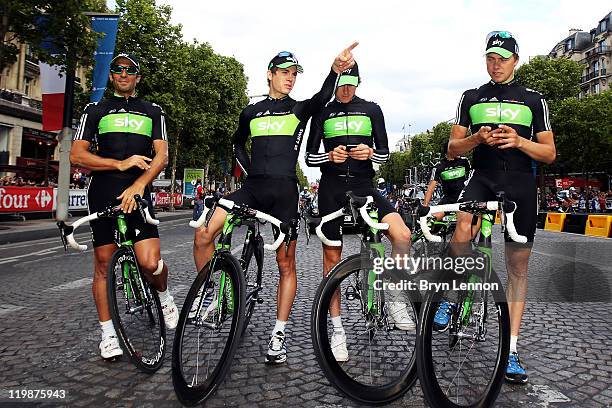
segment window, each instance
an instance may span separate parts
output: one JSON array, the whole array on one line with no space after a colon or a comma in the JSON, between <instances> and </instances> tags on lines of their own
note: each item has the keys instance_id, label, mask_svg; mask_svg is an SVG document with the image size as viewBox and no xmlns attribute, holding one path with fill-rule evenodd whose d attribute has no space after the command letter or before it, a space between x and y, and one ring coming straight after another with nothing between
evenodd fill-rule
<instances>
[{"instance_id":1,"label":"window","mask_svg":"<svg viewBox=\"0 0 612 408\"><path fill-rule=\"evenodd\" d=\"M607 22L606 20L602 20L600 23L599 30L601 32L605 32L607 29Z\"/></svg>"},{"instance_id":2,"label":"window","mask_svg":"<svg viewBox=\"0 0 612 408\"><path fill-rule=\"evenodd\" d=\"M594 63L593 61L593 71L595 75L597 75L599 68L599 61L595 61Z\"/></svg>"},{"instance_id":3,"label":"window","mask_svg":"<svg viewBox=\"0 0 612 408\"><path fill-rule=\"evenodd\" d=\"M595 94L599 94L600 92L600 85L599 83L595 83L593 86L593 93Z\"/></svg>"},{"instance_id":4,"label":"window","mask_svg":"<svg viewBox=\"0 0 612 408\"><path fill-rule=\"evenodd\" d=\"M573 45L573 39L568 39L565 44L565 50L566 52L572 50L574 48Z\"/></svg>"},{"instance_id":5,"label":"window","mask_svg":"<svg viewBox=\"0 0 612 408\"><path fill-rule=\"evenodd\" d=\"M1 126L0 124L0 152L4 151L8 151L8 146L9 134L10 128L6 126Z\"/></svg>"},{"instance_id":6,"label":"window","mask_svg":"<svg viewBox=\"0 0 612 408\"><path fill-rule=\"evenodd\" d=\"M32 96L31 95L33 84L33 79L28 77L25 77L24 80L24 94L28 96Z\"/></svg>"}]
</instances>

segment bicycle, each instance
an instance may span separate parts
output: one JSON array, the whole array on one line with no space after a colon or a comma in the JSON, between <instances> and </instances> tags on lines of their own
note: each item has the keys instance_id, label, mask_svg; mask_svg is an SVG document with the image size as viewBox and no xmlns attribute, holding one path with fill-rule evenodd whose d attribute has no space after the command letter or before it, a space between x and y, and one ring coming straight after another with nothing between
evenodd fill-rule
<instances>
[{"instance_id":1,"label":"bicycle","mask_svg":"<svg viewBox=\"0 0 612 408\"><path fill-rule=\"evenodd\" d=\"M215 392L227 373L240 340L248 325L256 303L264 303L259 294L262 288L263 260L263 249L274 251L284 242L290 240L289 225L265 213L217 196L206 198L204 211L197 221L191 221L188 225L198 228L208 222L216 207L220 207L228 212L212 258L199 273L189 291L182 308L174 339L172 365L172 378L175 392L180 402L186 405L195 405L205 400ZM231 240L233 229L246 225L247 230L240 259L231 254ZM260 225L268 222L277 227L280 232L273 244L265 244L259 230ZM253 255L257 261L252 265Z\"/></svg>"},{"instance_id":2,"label":"bicycle","mask_svg":"<svg viewBox=\"0 0 612 408\"><path fill-rule=\"evenodd\" d=\"M81 218L69 225L62 221L57 223L65 251L68 245L76 250L85 251L88 246L79 244L74 237L74 232L81 224L101 218L115 218L117 222L116 226L115 243L117 247L110 260L107 276L107 291L112 322L124 350L126 350L132 362L142 371L152 374L162 366L166 348L166 331L162 308L157 291L153 289L150 283L144 278L139 266L132 240L126 236L127 228L126 215L119 206L109 206L103 210ZM158 225L159 221L151 217L147 201L136 195L137 208L148 224Z\"/></svg>"},{"instance_id":3,"label":"bicycle","mask_svg":"<svg viewBox=\"0 0 612 408\"><path fill-rule=\"evenodd\" d=\"M510 341L510 321L506 295L499 279L492 267L492 227L494 223L494 211L501 210L502 230L506 230L513 241L523 243L527 241L526 237L517 234L513 220L516 204L500 193L497 201L481 202L476 201L419 208L420 224L425 236L431 241L440 242L441 238L430 233L427 216L437 212L462 211L483 216L479 240L471 257L477 263L481 260L479 267L460 273L456 272L458 263L448 274L442 274L438 289L429 290L419 317L420 326L418 331L416 349L418 375L426 401L433 407L482 407L492 405L499 394L508 357ZM434 321L436 313L448 313L450 317L448 328L437 327ZM447 302L446 312L438 309L443 302Z\"/></svg>"},{"instance_id":4,"label":"bicycle","mask_svg":"<svg viewBox=\"0 0 612 408\"><path fill-rule=\"evenodd\" d=\"M375 404L384 404L399 398L413 385L417 378L414 351L416 332L397 330L393 321L393 315L401 307L416 322L419 306L418 302L405 297L397 291L386 289L385 284L393 283L389 276L379 274L374 268L374 260L384 258L384 245L381 241L382 231L388 229L388 224L378 222L378 210L372 205L373 197L359 197L347 191L348 202L345 207L321 218L312 220L317 235L326 246L341 246L341 241L328 240L322 232L322 225L336 218L352 215L354 222L360 219L361 241L360 253L346 257L335 266L321 283L315 295L311 320L311 333L315 354L319 364L330 383L347 396L362 403ZM353 355L348 361L340 363L334 359L330 337L334 330L327 314L335 292L342 298L341 314L349 352Z\"/></svg>"}]
</instances>

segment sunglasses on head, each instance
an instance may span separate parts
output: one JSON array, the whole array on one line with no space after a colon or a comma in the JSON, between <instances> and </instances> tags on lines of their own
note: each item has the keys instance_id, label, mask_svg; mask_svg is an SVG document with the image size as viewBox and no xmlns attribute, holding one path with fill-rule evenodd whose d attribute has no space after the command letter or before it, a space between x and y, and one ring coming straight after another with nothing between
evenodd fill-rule
<instances>
[{"instance_id":1,"label":"sunglasses on head","mask_svg":"<svg viewBox=\"0 0 612 408\"><path fill-rule=\"evenodd\" d=\"M137 75L139 71L137 67L135 66L112 65L111 65L110 68L110 72L114 74L118 74L118 75L122 74L123 70L125 70L128 75Z\"/></svg>"},{"instance_id":2,"label":"sunglasses on head","mask_svg":"<svg viewBox=\"0 0 612 408\"><path fill-rule=\"evenodd\" d=\"M291 52L287 51L282 51L277 54L277 57L290 57L296 59L297 59L295 55Z\"/></svg>"},{"instance_id":3,"label":"sunglasses on head","mask_svg":"<svg viewBox=\"0 0 612 408\"><path fill-rule=\"evenodd\" d=\"M507 38L513 38L513 35L508 31L493 31L486 35L486 42L488 42L491 38L496 36L502 38L506 39Z\"/></svg>"}]
</instances>

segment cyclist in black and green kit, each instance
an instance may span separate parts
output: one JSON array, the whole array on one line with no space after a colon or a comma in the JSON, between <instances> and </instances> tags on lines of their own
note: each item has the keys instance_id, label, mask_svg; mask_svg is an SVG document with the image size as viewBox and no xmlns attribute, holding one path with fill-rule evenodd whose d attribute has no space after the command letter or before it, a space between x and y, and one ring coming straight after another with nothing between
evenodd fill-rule
<instances>
[{"instance_id":1,"label":"cyclist in black and green kit","mask_svg":"<svg viewBox=\"0 0 612 408\"><path fill-rule=\"evenodd\" d=\"M247 178L242 188L226 197L236 202L267 213L286 223L298 218L298 192L296 166L300 147L306 125L311 116L321 110L332 97L339 74L354 64L351 50L357 46L356 41L336 57L320 91L311 98L300 102L294 100L289 95L302 68L293 53L284 51L274 56L269 63L267 72L269 95L263 100L248 106L241 112L237 129L234 135L234 150L236 158ZM285 329L295 296L297 287L295 256L297 229L293 228L290 245L287 252L284 243L277 251L277 259L280 275L280 280L277 295L277 319L273 329L265 359L266 363L274 364L286 362ZM211 258L214 250L214 239L221 231L226 215L223 209L217 208L207 227L201 227L195 232L194 253L196 266L199 272ZM250 138L251 144L250 159L245 145Z\"/></svg>"},{"instance_id":2,"label":"cyclist in black and green kit","mask_svg":"<svg viewBox=\"0 0 612 408\"><path fill-rule=\"evenodd\" d=\"M140 79L140 65L132 54L122 53L115 56L111 63L109 78L114 88L114 96L87 105L73 140L70 161L92 171L88 191L88 208L90 213L98 212L111 205L118 204L128 215L128 234L134 243L134 249L142 269L158 291L167 328L174 329L178 322L178 310L167 288L168 269L161 258L159 237L157 227L146 223L139 214L132 212L136 207L134 194L149 199L150 195L149 185L166 166L168 158L168 146L164 112L159 106L136 97L136 87ZM94 250L95 269L92 289L102 330L101 354L106 360L121 355L122 351L112 323L107 296L107 272L109 263L116 246L114 238L114 220L105 217L90 222ZM95 154L89 150L92 144L96 146Z\"/></svg>"},{"instance_id":3,"label":"cyclist in black and green kit","mask_svg":"<svg viewBox=\"0 0 612 408\"><path fill-rule=\"evenodd\" d=\"M454 158L448 155L448 144L444 143L442 150L443 158L433 169L429 185L424 197L424 205L429 205L431 199L434 191L439 182L442 187L443 197L436 205L456 203L461 192L471 167L469 160L464 157L458 157ZM442 213L433 214L440 221L444 214Z\"/></svg>"},{"instance_id":4,"label":"cyclist in black and green kit","mask_svg":"<svg viewBox=\"0 0 612 408\"><path fill-rule=\"evenodd\" d=\"M388 142L383 114L379 106L356 96L355 92L360 80L357 63L354 67L342 73L336 91L336 99L328 104L319 114L313 117L306 149L306 165L320 167L322 173L318 196L319 216L325 216L343 207L346 200L346 191L352 191L359 196L372 196L378 209L379 220L389 224L388 235L392 243L394 254L404 254L410 251L410 231L392 205L374 188L373 181L374 174L373 163L381 164L386 162L389 156ZM342 325L340 313L340 297L336 294L329 311L334 330L331 340L332 351L337 361L348 361L348 355L346 344L346 336ZM398 328L404 330L414 329L414 323L410 317L405 302L389 302L389 316L392 323ZM341 259L342 247L323 246L323 271L325 276ZM342 240L341 218L324 224L323 233L331 240ZM322 140L325 152L318 153Z\"/></svg>"},{"instance_id":5,"label":"cyclist in black and green kit","mask_svg":"<svg viewBox=\"0 0 612 408\"><path fill-rule=\"evenodd\" d=\"M519 60L517 42L508 31L494 31L487 36L486 53L486 67L491 80L482 86L464 92L459 102L456 121L451 130L451 137L448 150L453 157L473 150L473 168L458 200L463 201L475 200L480 201L495 199L496 191L504 191L507 199L516 202L517 208L514 217L518 234L527 236L529 242L525 245L510 244L508 236L505 253L508 272L507 296L509 304L511 327L511 339L510 354L505 377L507 381L515 383L527 383L528 376L520 361L517 349L517 341L526 299L528 263L536 228L537 214L536 181L531 169L533 160L551 164L555 160L556 152L553 133L550 125L548 107L541 94L516 83L514 76L514 70ZM471 237L471 214L459 213L453 243L467 243ZM447 315L444 311L445 303L436 317L437 324ZM467 136L469 129L472 135Z\"/></svg>"}]
</instances>

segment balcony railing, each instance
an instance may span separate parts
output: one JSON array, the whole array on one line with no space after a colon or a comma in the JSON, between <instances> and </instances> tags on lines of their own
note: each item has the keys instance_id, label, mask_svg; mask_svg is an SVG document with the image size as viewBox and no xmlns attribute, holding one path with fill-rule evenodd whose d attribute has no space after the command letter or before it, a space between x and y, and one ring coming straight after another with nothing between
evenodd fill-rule
<instances>
[{"instance_id":1,"label":"balcony railing","mask_svg":"<svg viewBox=\"0 0 612 408\"><path fill-rule=\"evenodd\" d=\"M607 75L606 67L589 73L581 77L581 83L584 83L596 78Z\"/></svg>"},{"instance_id":2,"label":"balcony railing","mask_svg":"<svg viewBox=\"0 0 612 408\"><path fill-rule=\"evenodd\" d=\"M592 60L593 58L603 54L612 53L612 47L610 46L605 45L601 45L589 50L585 53L585 57L578 62L582 64L583 64L587 62L588 60Z\"/></svg>"},{"instance_id":3,"label":"balcony railing","mask_svg":"<svg viewBox=\"0 0 612 408\"><path fill-rule=\"evenodd\" d=\"M38 110L42 110L42 101L17 93L6 90L0 90L0 98L17 104L31 107Z\"/></svg>"}]
</instances>

